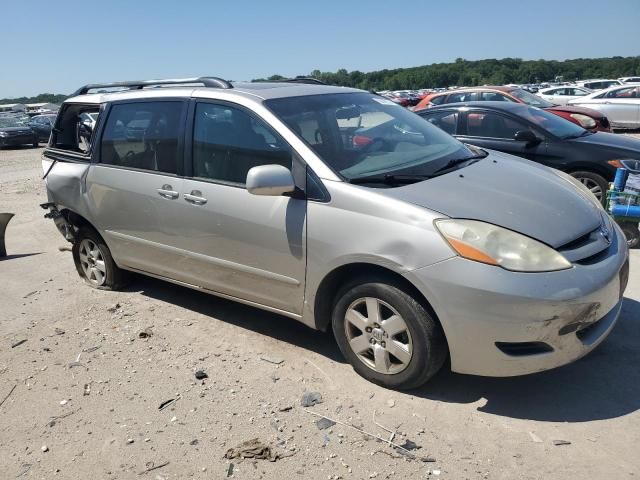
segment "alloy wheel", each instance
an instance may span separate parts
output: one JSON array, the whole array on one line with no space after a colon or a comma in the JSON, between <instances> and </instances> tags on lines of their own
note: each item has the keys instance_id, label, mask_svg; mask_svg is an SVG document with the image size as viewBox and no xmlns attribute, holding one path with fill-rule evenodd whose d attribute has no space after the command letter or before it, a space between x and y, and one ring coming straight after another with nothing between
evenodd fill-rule
<instances>
[{"instance_id":1,"label":"alloy wheel","mask_svg":"<svg viewBox=\"0 0 640 480\"><path fill-rule=\"evenodd\" d=\"M105 263L103 254L98 245L92 240L86 238L81 241L79 249L79 256L81 265L86 279L92 284L96 286L100 286L104 285L107 276Z\"/></svg>"},{"instance_id":2,"label":"alloy wheel","mask_svg":"<svg viewBox=\"0 0 640 480\"><path fill-rule=\"evenodd\" d=\"M576 177L576 179L589 189L596 197L600 201L602 201L603 193L601 186L594 180L590 178L584 177Z\"/></svg>"},{"instance_id":3,"label":"alloy wheel","mask_svg":"<svg viewBox=\"0 0 640 480\"><path fill-rule=\"evenodd\" d=\"M345 331L347 340L351 349L364 364L376 372L383 374L396 374L407 368L412 357L413 347L412 339L407 324L397 310L387 303L377 298L365 297L356 300L349 306L345 314Z\"/></svg>"}]
</instances>

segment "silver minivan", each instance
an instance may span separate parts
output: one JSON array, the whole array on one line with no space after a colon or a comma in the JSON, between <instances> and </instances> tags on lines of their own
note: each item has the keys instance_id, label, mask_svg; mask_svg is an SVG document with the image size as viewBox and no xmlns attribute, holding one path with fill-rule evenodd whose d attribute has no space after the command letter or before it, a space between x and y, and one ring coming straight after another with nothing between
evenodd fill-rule
<instances>
[{"instance_id":1,"label":"silver minivan","mask_svg":"<svg viewBox=\"0 0 640 480\"><path fill-rule=\"evenodd\" d=\"M515 157L463 144L413 113L376 94L299 79L294 82L232 83L213 77L87 85L62 105L43 163L49 202L42 205L71 244L78 274L93 288L116 289L125 284L127 271L138 272L294 318L317 330L332 330L341 351L359 374L383 387L416 388L434 375L449 358L452 371L489 376L509 376L541 371L568 363L585 355L605 339L616 323L628 277L628 252L624 237L589 191L566 174ZM82 121L88 114L98 122Z\"/></svg>"}]
</instances>

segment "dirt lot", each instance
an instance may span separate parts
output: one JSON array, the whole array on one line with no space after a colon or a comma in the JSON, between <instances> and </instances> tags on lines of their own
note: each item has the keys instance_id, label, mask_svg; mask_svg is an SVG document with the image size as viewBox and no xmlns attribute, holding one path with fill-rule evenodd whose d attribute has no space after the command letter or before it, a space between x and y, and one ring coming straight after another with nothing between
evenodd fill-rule
<instances>
[{"instance_id":1,"label":"dirt lot","mask_svg":"<svg viewBox=\"0 0 640 480\"><path fill-rule=\"evenodd\" d=\"M0 262L0 401L10 394L0 409L0 479L29 478L171 479L175 478L308 479L429 478L458 479L623 479L640 477L640 253L632 251L631 278L620 321L608 340L587 358L561 369L525 377L494 379L442 373L420 391L400 393L379 388L358 377L342 359L330 336L314 332L291 320L154 280L137 277L126 292L95 291L84 285L75 272L70 253L57 248L65 243L38 205L47 199L40 179L40 150L0 150L0 210L17 213L7 232L8 259ZM388 438L389 434L374 422L397 432L394 441L401 444L408 440L417 443L419 460L408 460L388 446L340 423L321 431L299 401L305 392L321 392L323 402L307 409ZM255 437L284 457L276 461L224 459L225 451ZM204 369L209 378L196 381L194 372ZM146 339L138 335L148 326L153 334ZM172 398L178 400L160 411L159 406Z\"/></svg>"}]
</instances>

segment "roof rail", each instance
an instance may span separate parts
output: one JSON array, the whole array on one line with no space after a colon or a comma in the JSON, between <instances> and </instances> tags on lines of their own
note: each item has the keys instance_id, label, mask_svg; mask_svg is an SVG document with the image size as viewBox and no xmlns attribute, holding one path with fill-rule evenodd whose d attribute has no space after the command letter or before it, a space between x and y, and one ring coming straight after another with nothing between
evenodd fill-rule
<instances>
[{"instance_id":1,"label":"roof rail","mask_svg":"<svg viewBox=\"0 0 640 480\"><path fill-rule=\"evenodd\" d=\"M328 85L322 81L312 77L296 76L297 77L278 80L275 82L294 83L309 84L324 85Z\"/></svg>"},{"instance_id":2,"label":"roof rail","mask_svg":"<svg viewBox=\"0 0 640 480\"><path fill-rule=\"evenodd\" d=\"M167 85L175 85L199 83L208 88L216 88L229 89L233 88L230 82L217 77L196 77L192 78L168 79L151 80L129 81L93 84L88 84L78 89L72 96L85 95L91 90L106 88L127 88L131 90L140 89L147 87Z\"/></svg>"}]
</instances>

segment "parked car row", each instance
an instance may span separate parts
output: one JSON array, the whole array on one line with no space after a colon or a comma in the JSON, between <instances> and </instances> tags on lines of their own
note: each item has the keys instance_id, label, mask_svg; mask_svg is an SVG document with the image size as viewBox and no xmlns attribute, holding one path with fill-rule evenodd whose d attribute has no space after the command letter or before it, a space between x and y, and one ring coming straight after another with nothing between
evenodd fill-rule
<instances>
[{"instance_id":1,"label":"parked car row","mask_svg":"<svg viewBox=\"0 0 640 480\"><path fill-rule=\"evenodd\" d=\"M55 120L57 114L45 114L32 116L20 115L6 115L0 116L0 148L12 146L30 145L37 148L40 142L46 143L49 139Z\"/></svg>"}]
</instances>

